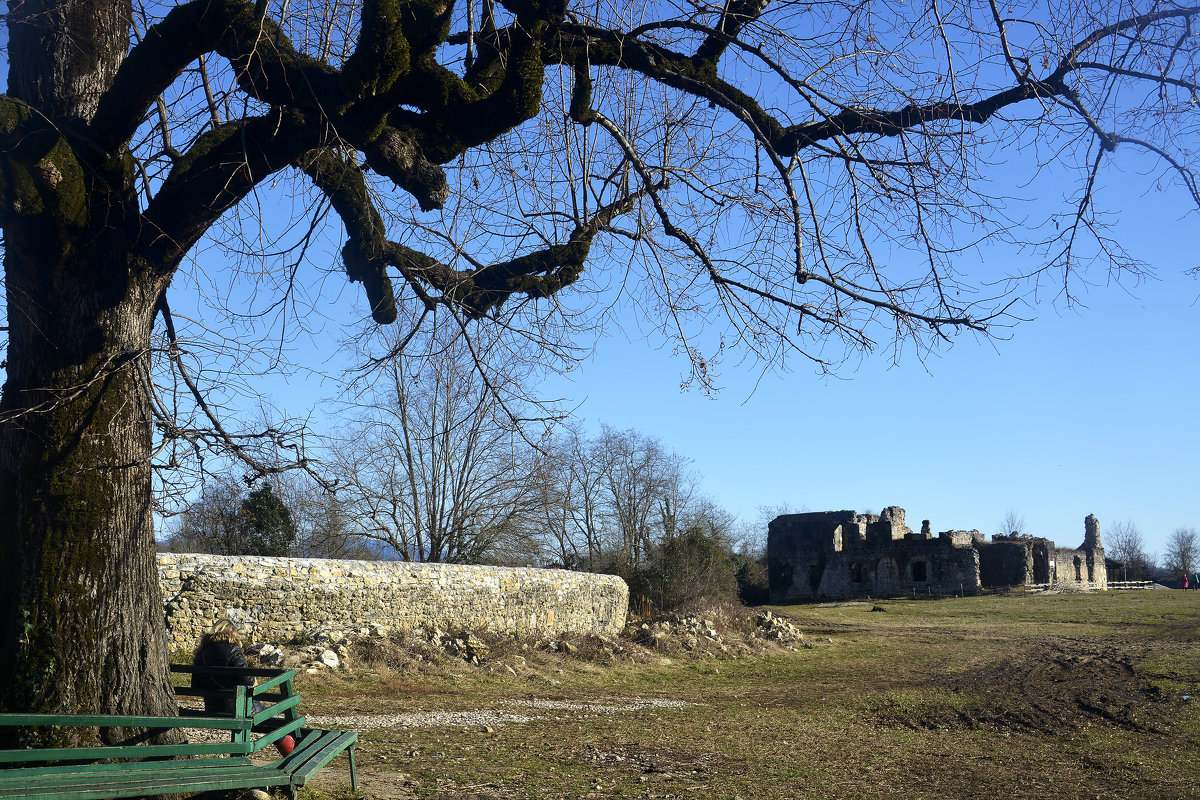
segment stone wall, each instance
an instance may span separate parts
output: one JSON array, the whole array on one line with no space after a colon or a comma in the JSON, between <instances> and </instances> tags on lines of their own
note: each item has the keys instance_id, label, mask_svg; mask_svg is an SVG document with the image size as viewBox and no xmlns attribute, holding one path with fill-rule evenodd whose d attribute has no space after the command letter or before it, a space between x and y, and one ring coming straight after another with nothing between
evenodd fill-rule
<instances>
[{"instance_id":1,"label":"stone wall","mask_svg":"<svg viewBox=\"0 0 1200 800\"><path fill-rule=\"evenodd\" d=\"M978 546L980 553L980 582L982 586L990 588L1017 586L1034 583L1033 576L1032 540L998 535L990 542L980 542Z\"/></svg>"},{"instance_id":2,"label":"stone wall","mask_svg":"<svg viewBox=\"0 0 1200 800\"><path fill-rule=\"evenodd\" d=\"M558 570L431 564L223 556L159 553L158 564L169 632L176 647L192 649L202 632L221 617L233 620L249 638L261 641L286 641L309 629L339 630L352 635L366 633L373 626L389 632L436 628L534 636L617 634L624 628L628 604L628 587L620 577Z\"/></svg>"},{"instance_id":3,"label":"stone wall","mask_svg":"<svg viewBox=\"0 0 1200 800\"><path fill-rule=\"evenodd\" d=\"M838 599L899 596L912 593L974 594L979 586L979 557L973 546L978 532L947 531L934 538L926 520L920 533L914 533L905 525L905 510L895 506L885 508L880 515L860 514L852 511L818 512L783 515L771 521L768 530L768 570L772 603L823 598Z\"/></svg>"},{"instance_id":4,"label":"stone wall","mask_svg":"<svg viewBox=\"0 0 1200 800\"><path fill-rule=\"evenodd\" d=\"M1106 590L1107 578L1099 521L1091 514L1086 518L1084 544L1078 549L1059 548L1049 539L1018 534L995 535L989 543L978 531L943 531L934 538L929 520L923 521L920 534L907 529L904 509L890 505L879 515L837 511L781 515L770 522L768 529L768 573L772 603L823 598L888 597L912 593L973 594L981 588L1044 587L1073 590Z\"/></svg>"}]
</instances>

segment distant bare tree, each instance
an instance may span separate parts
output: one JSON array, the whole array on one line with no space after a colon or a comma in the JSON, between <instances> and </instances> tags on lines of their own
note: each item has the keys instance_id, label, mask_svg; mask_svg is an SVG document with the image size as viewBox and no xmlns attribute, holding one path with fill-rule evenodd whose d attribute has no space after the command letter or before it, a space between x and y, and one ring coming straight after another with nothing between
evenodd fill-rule
<instances>
[{"instance_id":1,"label":"distant bare tree","mask_svg":"<svg viewBox=\"0 0 1200 800\"><path fill-rule=\"evenodd\" d=\"M186 507L177 519L175 531L168 537L166 544L168 551L207 553L222 555L259 555L284 556L292 554L298 531L289 502L274 492L274 482L265 482L243 497L245 485L231 480L211 479L204 485L200 497Z\"/></svg>"},{"instance_id":2,"label":"distant bare tree","mask_svg":"<svg viewBox=\"0 0 1200 800\"><path fill-rule=\"evenodd\" d=\"M337 455L337 467L358 533L387 547L399 558L416 561L476 562L502 556L506 561L531 535L526 521L533 506L531 475L536 456L519 429L517 409L501 404L493 381L503 370L484 372L480 367L482 339L470 342L454 329L437 329L419 354L406 352L381 364L376 381L356 404L359 418L345 430Z\"/></svg>"},{"instance_id":3,"label":"distant bare tree","mask_svg":"<svg viewBox=\"0 0 1200 800\"><path fill-rule=\"evenodd\" d=\"M298 529L297 539L291 554L298 557L367 560L374 560L379 556L362 537L358 536L352 523L352 511L344 492L340 497L314 482L305 472L290 471L275 477L280 496L291 510Z\"/></svg>"},{"instance_id":4,"label":"distant bare tree","mask_svg":"<svg viewBox=\"0 0 1200 800\"><path fill-rule=\"evenodd\" d=\"M199 497L192 503L174 520L175 528L166 541L167 550L174 552L209 553L224 555L237 555L243 553L241 510L243 486L233 482L214 479L205 484Z\"/></svg>"},{"instance_id":5,"label":"distant bare tree","mask_svg":"<svg viewBox=\"0 0 1200 800\"><path fill-rule=\"evenodd\" d=\"M1108 554L1114 559L1123 563L1122 580L1148 580L1152 578L1155 568L1154 560L1146 553L1143 536L1132 520L1127 519L1113 524L1104 537Z\"/></svg>"},{"instance_id":6,"label":"distant bare tree","mask_svg":"<svg viewBox=\"0 0 1200 800\"><path fill-rule=\"evenodd\" d=\"M682 511L678 524L679 533L689 530L697 530L727 551L732 552L736 549L743 532L735 515L708 496L693 497Z\"/></svg>"},{"instance_id":7,"label":"distant bare tree","mask_svg":"<svg viewBox=\"0 0 1200 800\"><path fill-rule=\"evenodd\" d=\"M631 430L620 431L604 426L595 445L599 450L603 485L618 538L618 548L622 559L635 568L646 558L654 541L659 538L669 538L675 534L674 527L680 501L690 493L691 478L687 474L685 458L669 450L656 438Z\"/></svg>"},{"instance_id":8,"label":"distant bare tree","mask_svg":"<svg viewBox=\"0 0 1200 800\"><path fill-rule=\"evenodd\" d=\"M1168 540L1163 559L1163 567L1174 576L1194 574L1197 564L1197 549L1200 544L1200 539L1195 528L1187 528L1181 527L1173 531Z\"/></svg>"},{"instance_id":9,"label":"distant bare tree","mask_svg":"<svg viewBox=\"0 0 1200 800\"><path fill-rule=\"evenodd\" d=\"M996 533L1005 536L1014 534L1021 535L1026 534L1026 522L1023 515L1014 509L1008 509L998 526Z\"/></svg>"},{"instance_id":10,"label":"distant bare tree","mask_svg":"<svg viewBox=\"0 0 1200 800\"><path fill-rule=\"evenodd\" d=\"M670 450L659 439L634 430L617 430L604 425L596 437L588 437L576 427L568 427L544 447L547 453L539 498L539 519L556 557L565 565L591 570L615 567L624 572L637 568L659 542L676 537L704 507L694 499L695 476L689 471L687 458Z\"/></svg>"},{"instance_id":11,"label":"distant bare tree","mask_svg":"<svg viewBox=\"0 0 1200 800\"><path fill-rule=\"evenodd\" d=\"M600 568L607 543L600 452L577 426L567 426L561 435L545 444L537 481L539 521L544 527L553 556L561 565L570 568L591 571Z\"/></svg>"}]
</instances>

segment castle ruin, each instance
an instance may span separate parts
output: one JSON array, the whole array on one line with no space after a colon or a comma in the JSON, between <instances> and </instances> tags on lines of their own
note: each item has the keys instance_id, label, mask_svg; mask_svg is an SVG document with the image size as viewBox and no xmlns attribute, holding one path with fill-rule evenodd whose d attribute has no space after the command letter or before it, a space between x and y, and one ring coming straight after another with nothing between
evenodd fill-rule
<instances>
[{"instance_id":1,"label":"castle ruin","mask_svg":"<svg viewBox=\"0 0 1200 800\"><path fill-rule=\"evenodd\" d=\"M928 519L916 533L905 525L905 510L891 505L878 515L836 511L780 515L769 524L767 553L771 601L777 603L803 600L901 596L908 594L974 594L983 589L1022 587L1069 588L1079 590L1107 590L1107 572L1098 519L1092 514L1085 519L1084 542L1077 548L1059 548L1049 539L1018 534L994 535L989 542L978 530L932 533Z\"/></svg>"}]
</instances>

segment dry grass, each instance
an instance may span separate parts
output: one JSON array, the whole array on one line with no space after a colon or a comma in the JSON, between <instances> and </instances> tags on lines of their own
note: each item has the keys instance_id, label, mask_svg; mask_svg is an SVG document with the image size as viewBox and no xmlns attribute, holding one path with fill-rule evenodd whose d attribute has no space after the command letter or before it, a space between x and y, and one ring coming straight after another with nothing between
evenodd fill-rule
<instances>
[{"instance_id":1,"label":"dry grass","mask_svg":"<svg viewBox=\"0 0 1200 800\"><path fill-rule=\"evenodd\" d=\"M305 677L300 686L310 713L501 709L530 698L563 700L578 706L541 711L534 722L494 727L365 730L361 736L360 781L368 798L827 798L834 800L977 798L1200 798L1200 593L1159 592L1029 597L1012 596L880 603L882 614L868 606L779 608L805 629L811 649L774 648L767 656L714 657L647 652L631 645L627 654L607 654L600 645L569 655L530 648L489 656L508 664L521 660L512 675L450 660L382 658L340 676ZM689 705L612 713L581 711L583 704L636 698L673 698ZM348 778L337 761L322 773L321 791L332 792Z\"/></svg>"}]
</instances>

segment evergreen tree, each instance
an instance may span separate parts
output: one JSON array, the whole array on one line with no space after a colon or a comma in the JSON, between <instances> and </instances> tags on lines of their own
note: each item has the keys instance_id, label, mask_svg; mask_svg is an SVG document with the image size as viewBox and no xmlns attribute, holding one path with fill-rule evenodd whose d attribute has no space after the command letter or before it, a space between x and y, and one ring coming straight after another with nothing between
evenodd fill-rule
<instances>
[{"instance_id":1,"label":"evergreen tree","mask_svg":"<svg viewBox=\"0 0 1200 800\"><path fill-rule=\"evenodd\" d=\"M241 555L287 556L297 539L297 527L287 506L273 491L269 483L250 493L241 505Z\"/></svg>"}]
</instances>

